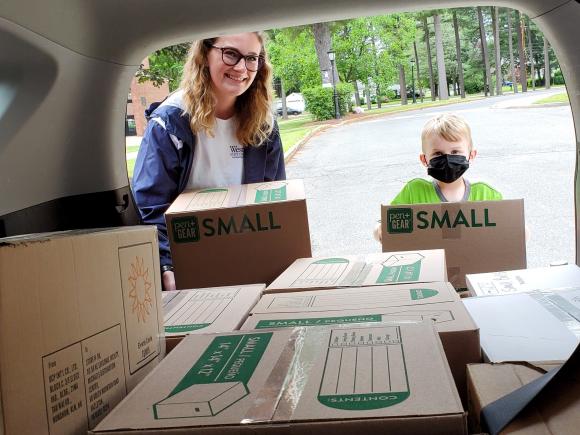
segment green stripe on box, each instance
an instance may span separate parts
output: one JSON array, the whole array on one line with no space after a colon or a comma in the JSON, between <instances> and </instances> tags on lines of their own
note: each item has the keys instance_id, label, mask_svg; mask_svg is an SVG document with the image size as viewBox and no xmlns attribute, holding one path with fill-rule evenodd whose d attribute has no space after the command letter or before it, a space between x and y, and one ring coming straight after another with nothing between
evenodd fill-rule
<instances>
[{"instance_id":1,"label":"green stripe on box","mask_svg":"<svg viewBox=\"0 0 580 435\"><path fill-rule=\"evenodd\" d=\"M185 333L197 330L202 329L212 324L210 323L200 323L198 324L191 324L179 325L165 326L164 330L165 330L166 333Z\"/></svg>"},{"instance_id":2,"label":"green stripe on box","mask_svg":"<svg viewBox=\"0 0 580 435\"><path fill-rule=\"evenodd\" d=\"M261 320L256 324L255 329L279 328L303 326L317 326L337 324L362 323L369 322L381 322L382 318L382 315L378 314L376 315L363 315L351 316L331 317L313 318L291 319L277 319Z\"/></svg>"}]
</instances>

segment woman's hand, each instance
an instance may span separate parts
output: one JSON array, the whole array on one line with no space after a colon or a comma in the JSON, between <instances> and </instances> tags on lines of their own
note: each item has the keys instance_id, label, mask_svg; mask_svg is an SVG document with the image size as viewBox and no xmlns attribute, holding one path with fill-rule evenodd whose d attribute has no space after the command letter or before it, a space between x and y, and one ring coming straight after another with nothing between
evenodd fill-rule
<instances>
[{"instance_id":1,"label":"woman's hand","mask_svg":"<svg viewBox=\"0 0 580 435\"><path fill-rule=\"evenodd\" d=\"M174 273L173 271L164 271L162 277L162 286L164 291L172 290L176 290L175 278Z\"/></svg>"}]
</instances>

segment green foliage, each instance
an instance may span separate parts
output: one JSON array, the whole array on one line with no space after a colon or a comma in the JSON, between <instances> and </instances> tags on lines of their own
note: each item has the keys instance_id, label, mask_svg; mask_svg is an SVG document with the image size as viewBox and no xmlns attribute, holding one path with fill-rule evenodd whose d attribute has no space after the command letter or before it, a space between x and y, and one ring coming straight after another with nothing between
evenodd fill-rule
<instances>
[{"instance_id":1,"label":"green foliage","mask_svg":"<svg viewBox=\"0 0 580 435\"><path fill-rule=\"evenodd\" d=\"M312 114L316 120L323 120L335 118L334 92L332 87L327 87L317 86L301 90L306 103L306 110ZM339 111L342 116L350 110L351 102L350 103L353 90L352 85L347 83L340 83L336 85L339 105Z\"/></svg>"},{"instance_id":2,"label":"green foliage","mask_svg":"<svg viewBox=\"0 0 580 435\"><path fill-rule=\"evenodd\" d=\"M553 78L552 84L555 85L560 85L565 84L565 81L561 70L559 69L555 71Z\"/></svg>"},{"instance_id":3,"label":"green foliage","mask_svg":"<svg viewBox=\"0 0 580 435\"><path fill-rule=\"evenodd\" d=\"M471 74L464 78L465 88L465 92L469 94L476 94L483 91L483 76L480 72L480 74Z\"/></svg>"},{"instance_id":4,"label":"green foliage","mask_svg":"<svg viewBox=\"0 0 580 435\"><path fill-rule=\"evenodd\" d=\"M321 78L318 66L318 61L315 50L313 36L309 27L298 27L296 28L276 29L269 31L269 37L267 43L267 47L268 55L274 69L274 76L282 79L287 93L300 90L302 88L315 86L321 83Z\"/></svg>"},{"instance_id":5,"label":"green foliage","mask_svg":"<svg viewBox=\"0 0 580 435\"><path fill-rule=\"evenodd\" d=\"M184 65L190 45L189 42L177 45L166 47L153 53L149 58L149 68L144 68L144 65L142 64L136 74L140 83L147 81L151 81L155 86L160 87L164 82L168 82L170 91L173 91L179 87L179 85Z\"/></svg>"}]
</instances>

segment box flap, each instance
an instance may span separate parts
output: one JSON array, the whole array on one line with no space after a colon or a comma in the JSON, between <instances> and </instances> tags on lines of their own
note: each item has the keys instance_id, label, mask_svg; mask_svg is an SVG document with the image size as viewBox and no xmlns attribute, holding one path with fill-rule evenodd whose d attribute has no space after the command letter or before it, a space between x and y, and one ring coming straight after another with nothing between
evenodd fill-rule
<instances>
[{"instance_id":1,"label":"box flap","mask_svg":"<svg viewBox=\"0 0 580 435\"><path fill-rule=\"evenodd\" d=\"M187 190L180 194L167 211L166 214L173 214L186 212L245 206L257 204L299 200L305 200L305 195L303 181L300 179L288 180L222 187L193 190Z\"/></svg>"}]
</instances>

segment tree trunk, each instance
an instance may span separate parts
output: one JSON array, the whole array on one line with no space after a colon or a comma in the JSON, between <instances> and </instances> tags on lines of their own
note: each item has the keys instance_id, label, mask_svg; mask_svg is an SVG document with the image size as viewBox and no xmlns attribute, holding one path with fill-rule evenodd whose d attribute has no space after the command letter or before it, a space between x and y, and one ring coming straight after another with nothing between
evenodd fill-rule
<instances>
[{"instance_id":1,"label":"tree trunk","mask_svg":"<svg viewBox=\"0 0 580 435\"><path fill-rule=\"evenodd\" d=\"M518 83L516 77L515 70L515 66L513 52L513 45L512 22L512 11L509 9L507 9L508 27L508 41L510 61L510 67L512 86L514 90L514 93L518 93Z\"/></svg>"},{"instance_id":2,"label":"tree trunk","mask_svg":"<svg viewBox=\"0 0 580 435\"><path fill-rule=\"evenodd\" d=\"M400 90L401 104L403 105L407 105L407 96L406 85L405 72L403 66L404 65L399 64L399 80Z\"/></svg>"},{"instance_id":3,"label":"tree trunk","mask_svg":"<svg viewBox=\"0 0 580 435\"><path fill-rule=\"evenodd\" d=\"M355 102L355 106L360 106L360 96L358 87L357 80L354 80L353 83L354 92Z\"/></svg>"},{"instance_id":4,"label":"tree trunk","mask_svg":"<svg viewBox=\"0 0 580 435\"><path fill-rule=\"evenodd\" d=\"M416 42L414 41L413 43L415 60L417 71L417 81L420 93L421 102L423 103L423 98L424 98L422 85L421 82L420 70L419 65L419 61Z\"/></svg>"},{"instance_id":5,"label":"tree trunk","mask_svg":"<svg viewBox=\"0 0 580 435\"><path fill-rule=\"evenodd\" d=\"M516 20L515 18L516 33L518 44L518 49L520 72L520 81L522 88L522 92L527 92L527 73L525 55L524 51L522 29L520 12L516 9L515 14Z\"/></svg>"},{"instance_id":6,"label":"tree trunk","mask_svg":"<svg viewBox=\"0 0 580 435\"><path fill-rule=\"evenodd\" d=\"M430 45L430 38L429 34L430 34L427 22L427 17L423 17L423 24L425 33L426 51L428 63L429 74L429 78L431 97L432 101L436 101L436 95L434 83L434 76L433 72L432 59Z\"/></svg>"},{"instance_id":7,"label":"tree trunk","mask_svg":"<svg viewBox=\"0 0 580 435\"><path fill-rule=\"evenodd\" d=\"M336 64L332 67L328 54L331 48L331 39L329 23L317 23L312 25L312 30L314 37L316 51L319 63L321 78L324 83L324 71L332 71L334 79L334 83L338 84L339 82Z\"/></svg>"},{"instance_id":8,"label":"tree trunk","mask_svg":"<svg viewBox=\"0 0 580 435\"><path fill-rule=\"evenodd\" d=\"M459 34L459 29L457 17L455 9L453 11L453 23L455 36L456 54L458 75L459 89L460 94L461 98L465 98L465 91L464 82L463 69L461 55L461 50Z\"/></svg>"},{"instance_id":9,"label":"tree trunk","mask_svg":"<svg viewBox=\"0 0 580 435\"><path fill-rule=\"evenodd\" d=\"M368 80L367 81L365 85L366 98L367 108L369 110L371 110L371 101L370 90L370 86Z\"/></svg>"},{"instance_id":10,"label":"tree trunk","mask_svg":"<svg viewBox=\"0 0 580 435\"><path fill-rule=\"evenodd\" d=\"M436 53L438 72L439 94L439 100L445 100L449 99L449 94L446 73L444 54L442 38L441 23L441 19L439 14L435 14L434 17L435 39L436 41Z\"/></svg>"},{"instance_id":11,"label":"tree trunk","mask_svg":"<svg viewBox=\"0 0 580 435\"><path fill-rule=\"evenodd\" d=\"M283 80L284 79L280 78L280 89L282 105L282 116L284 120L288 119L287 107L286 100L286 92Z\"/></svg>"},{"instance_id":12,"label":"tree trunk","mask_svg":"<svg viewBox=\"0 0 580 435\"><path fill-rule=\"evenodd\" d=\"M501 67L500 39L499 22L499 7L492 7L492 17L494 38L495 58L496 80L496 93L498 96L503 94L502 89L503 79Z\"/></svg>"},{"instance_id":13,"label":"tree trunk","mask_svg":"<svg viewBox=\"0 0 580 435\"><path fill-rule=\"evenodd\" d=\"M546 37L544 35L544 67L545 87L546 89L550 89L551 85L551 73L549 55L549 43Z\"/></svg>"},{"instance_id":14,"label":"tree trunk","mask_svg":"<svg viewBox=\"0 0 580 435\"><path fill-rule=\"evenodd\" d=\"M535 82L536 78L534 62L533 51L532 41L531 28L531 22L528 17L527 24L528 22L527 29L527 35L529 51L529 55L531 71L532 89L534 92L535 90Z\"/></svg>"},{"instance_id":15,"label":"tree trunk","mask_svg":"<svg viewBox=\"0 0 580 435\"><path fill-rule=\"evenodd\" d=\"M371 39L372 43L373 51L373 60L375 77L377 78L376 87L376 94L377 108L381 109L381 91L379 83L378 85L379 73L377 63L377 55L376 44L374 34Z\"/></svg>"},{"instance_id":16,"label":"tree trunk","mask_svg":"<svg viewBox=\"0 0 580 435\"><path fill-rule=\"evenodd\" d=\"M479 22L480 34L480 39L482 51L482 55L484 66L484 91L485 97L489 95L493 96L493 93L491 85L491 79L490 68L485 30L483 19L482 9L478 5L477 9L477 13Z\"/></svg>"}]
</instances>

